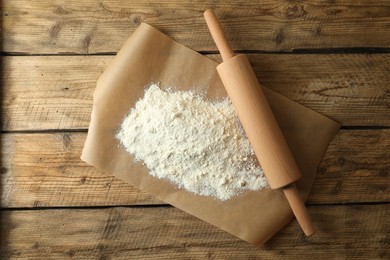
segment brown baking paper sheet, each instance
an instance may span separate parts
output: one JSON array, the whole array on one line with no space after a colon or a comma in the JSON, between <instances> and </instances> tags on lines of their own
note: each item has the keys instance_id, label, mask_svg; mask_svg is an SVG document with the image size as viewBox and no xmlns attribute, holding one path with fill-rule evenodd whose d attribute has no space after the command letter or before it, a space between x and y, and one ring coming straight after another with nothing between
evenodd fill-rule
<instances>
[{"instance_id":1,"label":"brown baking paper sheet","mask_svg":"<svg viewBox=\"0 0 390 260\"><path fill-rule=\"evenodd\" d=\"M143 23L130 37L99 79L93 97L93 107L88 134L81 158L85 162L153 195L157 198L172 205L255 245L262 244L289 222L293 215L283 193L278 190L263 189L258 191L246 191L226 201L220 201L211 197L195 195L177 187L169 182L151 176L142 162L136 162L133 157L122 148L115 136L118 132L123 119L139 99L143 97L146 86L154 82L160 82L160 87L176 90L195 90L205 95L211 100L221 99L227 95L216 71L217 63L194 51L178 43L151 26ZM301 171L303 177L297 184L304 197L307 198L314 180L317 167L329 143L339 129L339 124L266 88L263 88Z\"/></svg>"}]
</instances>

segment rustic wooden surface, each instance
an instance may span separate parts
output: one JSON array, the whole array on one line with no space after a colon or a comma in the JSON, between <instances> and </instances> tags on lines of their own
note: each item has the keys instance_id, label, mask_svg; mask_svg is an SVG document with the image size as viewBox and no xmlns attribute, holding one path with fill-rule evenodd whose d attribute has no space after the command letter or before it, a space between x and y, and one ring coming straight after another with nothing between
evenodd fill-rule
<instances>
[{"instance_id":1,"label":"rustic wooden surface","mask_svg":"<svg viewBox=\"0 0 390 260\"><path fill-rule=\"evenodd\" d=\"M390 259L390 175L390 2L385 0L243 1L150 1L120 0L52 1L5 0L2 4L1 124L0 213L0 259L22 258L131 259L256 259L311 259L315 258L348 259ZM314 237L305 238L294 220L262 247L256 248L210 225L168 205L152 196L83 163L79 157L86 136L92 104L92 94L97 80L127 37L143 22L151 24L180 42L216 60L220 60L201 13L212 6L218 14L236 51L248 53L257 74L264 85L310 108L337 120L343 127L331 143L319 167L308 205L318 232Z\"/></svg>"}]
</instances>

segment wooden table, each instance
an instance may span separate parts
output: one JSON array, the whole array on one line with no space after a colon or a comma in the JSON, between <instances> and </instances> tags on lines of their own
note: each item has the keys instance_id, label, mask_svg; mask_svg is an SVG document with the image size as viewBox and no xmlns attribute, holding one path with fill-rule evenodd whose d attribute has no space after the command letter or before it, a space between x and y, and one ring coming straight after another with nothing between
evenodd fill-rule
<instances>
[{"instance_id":1,"label":"wooden table","mask_svg":"<svg viewBox=\"0 0 390 260\"><path fill-rule=\"evenodd\" d=\"M4 0L2 8L2 126L1 143L1 258L91 258L108 259L112 258L135 259L145 258L198 259L290 258L323 259L390 259L390 207L390 1L381 0L297 1L264 0L260 2L236 0L214 1L180 1L118 0L52 1ZM216 50L201 13L212 6L220 17L235 50L248 53L257 74L264 85L308 107L340 122L343 126L330 145L318 169L316 180L308 201L308 206L318 233L310 238L305 238L294 220L262 247L257 248L226 233L147 194L85 164L79 158L87 133L92 105L92 94L97 80L126 39L142 21L149 23L178 41L208 56L218 59Z\"/></svg>"}]
</instances>

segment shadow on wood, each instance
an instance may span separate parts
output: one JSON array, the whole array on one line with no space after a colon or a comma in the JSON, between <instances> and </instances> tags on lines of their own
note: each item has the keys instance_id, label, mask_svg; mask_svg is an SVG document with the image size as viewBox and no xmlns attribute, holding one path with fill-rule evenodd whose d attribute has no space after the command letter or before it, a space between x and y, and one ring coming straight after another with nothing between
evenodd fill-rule
<instances>
[{"instance_id":1,"label":"shadow on wood","mask_svg":"<svg viewBox=\"0 0 390 260\"><path fill-rule=\"evenodd\" d=\"M4 85L4 80L3 79L5 75L4 74L3 65L4 61L3 46L3 34L4 34L3 30L1 30L0 37L0 48L1 53L0 66L1 83L0 84L0 100L1 104L0 109L0 128L2 132L3 130L3 110L2 112L3 104L2 105L4 93L3 95L5 86ZM3 160L3 153L0 153L0 201L2 201L3 191L3 187L1 186L5 185L3 181L2 175L6 174L6 171L4 167ZM7 231L3 225L0 225L0 245L3 246L7 244L8 231ZM6 14L3 14L3 7L4 3L2 1L0 4L0 28L3 28L3 16ZM0 207L0 219L2 220L4 217L3 211ZM0 137L0 150L3 151L2 146L2 140Z\"/></svg>"}]
</instances>

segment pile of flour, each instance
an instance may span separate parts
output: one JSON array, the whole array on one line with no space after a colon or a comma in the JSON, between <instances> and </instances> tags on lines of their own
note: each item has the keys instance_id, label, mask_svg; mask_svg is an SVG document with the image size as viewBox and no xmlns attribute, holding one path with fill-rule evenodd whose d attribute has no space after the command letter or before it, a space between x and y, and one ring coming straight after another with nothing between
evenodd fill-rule
<instances>
[{"instance_id":1,"label":"pile of flour","mask_svg":"<svg viewBox=\"0 0 390 260\"><path fill-rule=\"evenodd\" d=\"M251 190L256 190L269 186L262 170L258 165L249 142L244 133L229 99L217 102L210 102L190 91L164 91L160 89L158 84L153 84L148 87L143 98L139 100L123 121L117 137L128 152L134 155L137 160L142 160L149 170L150 174L158 178L167 180L176 185L198 195L212 196L221 200L226 200L246 189Z\"/></svg>"}]
</instances>

